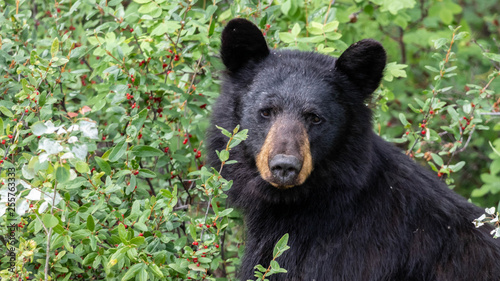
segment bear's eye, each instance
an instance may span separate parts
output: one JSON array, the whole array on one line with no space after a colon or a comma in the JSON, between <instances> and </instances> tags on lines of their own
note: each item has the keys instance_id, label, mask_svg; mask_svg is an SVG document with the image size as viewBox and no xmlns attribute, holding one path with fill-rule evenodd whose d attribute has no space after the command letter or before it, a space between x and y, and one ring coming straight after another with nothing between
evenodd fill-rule
<instances>
[{"instance_id":1,"label":"bear's eye","mask_svg":"<svg viewBox=\"0 0 500 281\"><path fill-rule=\"evenodd\" d=\"M271 110L269 109L262 109L260 113L263 118L269 118L271 115Z\"/></svg>"},{"instance_id":2,"label":"bear's eye","mask_svg":"<svg viewBox=\"0 0 500 281\"><path fill-rule=\"evenodd\" d=\"M312 113L310 114L309 114L308 118L310 121L312 123L316 125L321 123L322 121L322 119L317 115L313 113Z\"/></svg>"}]
</instances>

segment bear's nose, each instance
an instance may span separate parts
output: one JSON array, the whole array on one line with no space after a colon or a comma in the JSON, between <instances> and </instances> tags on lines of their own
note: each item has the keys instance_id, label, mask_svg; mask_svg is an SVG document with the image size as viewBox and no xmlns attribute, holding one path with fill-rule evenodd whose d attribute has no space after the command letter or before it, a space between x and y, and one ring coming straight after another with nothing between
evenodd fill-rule
<instances>
[{"instance_id":1,"label":"bear's nose","mask_svg":"<svg viewBox=\"0 0 500 281\"><path fill-rule=\"evenodd\" d=\"M294 185L294 182L299 174L302 167L302 162L296 157L292 155L278 154L272 158L269 162L269 167L276 183L281 186L289 186Z\"/></svg>"}]
</instances>

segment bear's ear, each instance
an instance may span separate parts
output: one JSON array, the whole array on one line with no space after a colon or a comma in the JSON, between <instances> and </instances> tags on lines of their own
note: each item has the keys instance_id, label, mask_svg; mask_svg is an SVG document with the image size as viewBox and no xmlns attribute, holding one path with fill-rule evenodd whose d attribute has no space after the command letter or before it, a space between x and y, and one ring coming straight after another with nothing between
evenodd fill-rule
<instances>
[{"instance_id":1,"label":"bear's ear","mask_svg":"<svg viewBox=\"0 0 500 281\"><path fill-rule=\"evenodd\" d=\"M380 83L386 63L386 52L380 43L371 39L365 39L351 45L339 58L336 62L335 69L348 77L348 79L362 89L363 98L365 98L376 90Z\"/></svg>"},{"instance_id":2,"label":"bear's ear","mask_svg":"<svg viewBox=\"0 0 500 281\"><path fill-rule=\"evenodd\" d=\"M221 43L221 53L222 61L230 72L234 72L241 68L248 62L252 60L257 61L261 60L269 55L269 49L261 31L251 22L245 19L238 18L230 21L224 29L222 33Z\"/></svg>"}]
</instances>

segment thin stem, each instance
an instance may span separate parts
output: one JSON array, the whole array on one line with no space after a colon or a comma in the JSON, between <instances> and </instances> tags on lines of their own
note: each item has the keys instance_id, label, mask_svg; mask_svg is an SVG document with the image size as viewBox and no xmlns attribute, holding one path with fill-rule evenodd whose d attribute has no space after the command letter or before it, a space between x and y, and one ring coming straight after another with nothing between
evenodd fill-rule
<instances>
[{"instance_id":1,"label":"thin stem","mask_svg":"<svg viewBox=\"0 0 500 281\"><path fill-rule=\"evenodd\" d=\"M48 274L49 268L50 248L50 241L53 230L53 228L49 228L49 230L47 236L46 256L45 267L44 271L45 281L48 281L49 276ZM53 215L55 202L56 197L57 193L57 181L54 185L54 189L51 207L50 214Z\"/></svg>"}]
</instances>

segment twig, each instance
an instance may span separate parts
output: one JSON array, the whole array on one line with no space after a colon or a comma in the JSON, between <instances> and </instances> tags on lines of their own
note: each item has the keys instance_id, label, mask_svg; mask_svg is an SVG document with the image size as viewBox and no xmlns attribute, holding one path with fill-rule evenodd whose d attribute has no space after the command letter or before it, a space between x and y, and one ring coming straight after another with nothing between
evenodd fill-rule
<instances>
[{"instance_id":1,"label":"twig","mask_svg":"<svg viewBox=\"0 0 500 281\"><path fill-rule=\"evenodd\" d=\"M330 10L332 5L336 3L334 2L337 0L333 0L331 1L330 1L326 14L325 13L324 25L326 24Z\"/></svg>"},{"instance_id":2,"label":"twig","mask_svg":"<svg viewBox=\"0 0 500 281\"><path fill-rule=\"evenodd\" d=\"M49 230L47 236L46 256L45 266L44 271L45 281L48 281L49 279L48 272L49 268L50 248L50 241L53 230L53 228L49 228ZM51 207L51 211L50 212L52 216L53 214L54 207L55 203L55 199L57 194L57 181L54 185L54 189Z\"/></svg>"}]
</instances>

